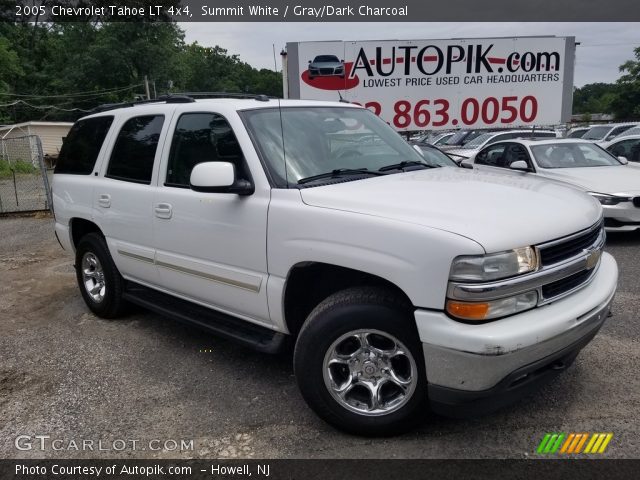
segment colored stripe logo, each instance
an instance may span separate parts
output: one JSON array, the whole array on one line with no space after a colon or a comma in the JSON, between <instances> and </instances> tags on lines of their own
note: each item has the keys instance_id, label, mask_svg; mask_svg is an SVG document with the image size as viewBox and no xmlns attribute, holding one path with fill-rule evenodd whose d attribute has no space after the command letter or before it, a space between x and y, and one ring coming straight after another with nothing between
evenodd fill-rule
<instances>
[{"instance_id":1,"label":"colored stripe logo","mask_svg":"<svg viewBox=\"0 0 640 480\"><path fill-rule=\"evenodd\" d=\"M538 454L600 454L604 453L613 437L613 433L546 433L536 450Z\"/></svg>"}]
</instances>

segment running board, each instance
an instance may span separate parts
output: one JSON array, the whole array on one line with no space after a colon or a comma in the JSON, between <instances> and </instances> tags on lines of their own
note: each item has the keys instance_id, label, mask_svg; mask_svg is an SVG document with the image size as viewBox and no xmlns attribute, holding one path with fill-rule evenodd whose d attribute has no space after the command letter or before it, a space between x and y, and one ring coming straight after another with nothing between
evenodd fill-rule
<instances>
[{"instance_id":1,"label":"running board","mask_svg":"<svg viewBox=\"0 0 640 480\"><path fill-rule=\"evenodd\" d=\"M267 353L278 353L283 349L286 339L286 335L215 310L210 309L129 281L127 280L123 298L128 301L159 314L236 342L256 350Z\"/></svg>"}]
</instances>

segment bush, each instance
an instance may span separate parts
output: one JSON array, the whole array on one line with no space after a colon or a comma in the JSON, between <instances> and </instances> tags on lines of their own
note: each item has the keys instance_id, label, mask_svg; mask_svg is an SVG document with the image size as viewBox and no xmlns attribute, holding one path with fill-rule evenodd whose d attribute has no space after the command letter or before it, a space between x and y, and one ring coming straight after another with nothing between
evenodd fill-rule
<instances>
[{"instance_id":1,"label":"bush","mask_svg":"<svg viewBox=\"0 0 640 480\"><path fill-rule=\"evenodd\" d=\"M37 172L37 169L29 162L21 160L18 160L14 162L9 162L5 160L0 160L0 178L7 178L12 177L14 172L17 174L32 174Z\"/></svg>"}]
</instances>

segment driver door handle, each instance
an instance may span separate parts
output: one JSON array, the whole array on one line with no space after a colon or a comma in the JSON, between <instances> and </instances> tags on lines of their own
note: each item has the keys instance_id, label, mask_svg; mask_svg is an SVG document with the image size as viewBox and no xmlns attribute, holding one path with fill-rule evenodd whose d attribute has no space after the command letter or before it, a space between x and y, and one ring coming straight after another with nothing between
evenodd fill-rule
<instances>
[{"instance_id":1,"label":"driver door handle","mask_svg":"<svg viewBox=\"0 0 640 480\"><path fill-rule=\"evenodd\" d=\"M157 204L156 204L154 209L156 217L163 219L170 219L172 215L172 205L168 203L159 203Z\"/></svg>"}]
</instances>

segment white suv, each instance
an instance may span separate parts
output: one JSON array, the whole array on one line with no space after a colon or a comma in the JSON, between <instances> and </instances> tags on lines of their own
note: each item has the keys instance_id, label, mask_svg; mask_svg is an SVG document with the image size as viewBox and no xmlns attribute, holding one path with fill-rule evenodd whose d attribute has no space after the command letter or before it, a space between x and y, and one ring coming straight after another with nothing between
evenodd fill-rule
<instances>
[{"instance_id":1,"label":"white suv","mask_svg":"<svg viewBox=\"0 0 640 480\"><path fill-rule=\"evenodd\" d=\"M212 99L195 101L187 97L171 97L161 101L103 111L78 120L65 140L53 180L56 234L65 250L74 253L79 289L88 307L100 317L116 318L129 301L269 353L293 346L294 371L303 396L317 414L336 427L361 434L388 434L410 429L429 410L453 415L490 411L525 394L567 367L605 321L616 289L617 265L604 250L601 204L582 192L538 180L432 165L369 110L344 103L256 99Z\"/></svg>"}]
</instances>

